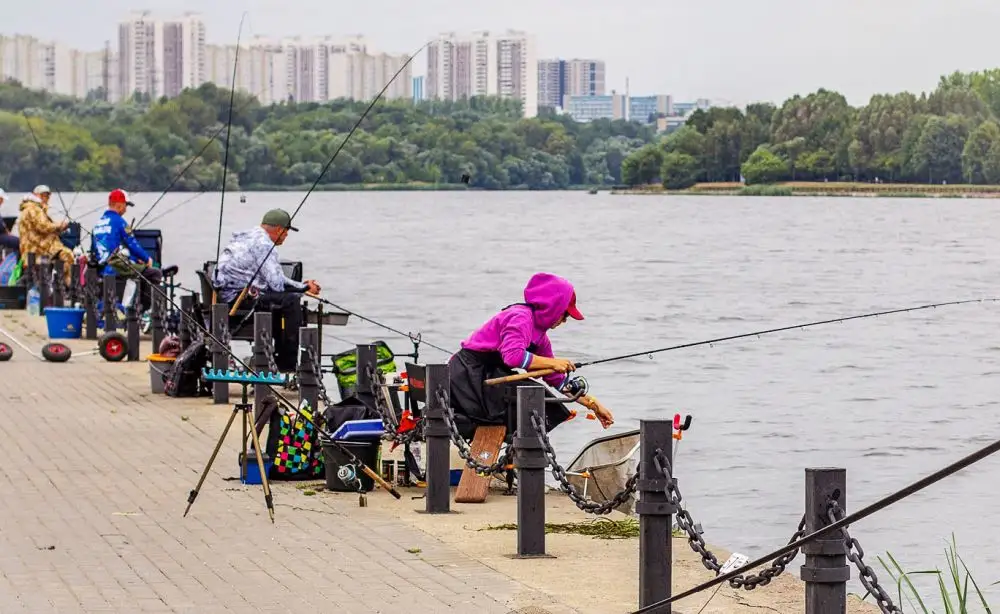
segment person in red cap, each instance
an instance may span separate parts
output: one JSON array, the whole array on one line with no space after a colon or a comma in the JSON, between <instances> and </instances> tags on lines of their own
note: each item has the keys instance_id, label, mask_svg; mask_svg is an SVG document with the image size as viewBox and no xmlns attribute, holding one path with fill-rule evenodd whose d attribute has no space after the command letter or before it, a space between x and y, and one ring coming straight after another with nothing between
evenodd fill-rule
<instances>
[{"instance_id":1,"label":"person in red cap","mask_svg":"<svg viewBox=\"0 0 1000 614\"><path fill-rule=\"evenodd\" d=\"M492 386L485 384L485 380L512 374L515 368L530 370L552 369L557 372L541 378L547 383L560 390L570 390L573 380L568 374L576 369L572 360L555 357L547 333L571 319L580 321L585 318L576 305L576 293L571 283L562 277L548 273L535 273L524 288L524 303L513 304L503 309L462 342L460 350L449 359L451 403L456 415L456 424L464 436L469 436L476 426L486 424L506 424L510 432L515 420L516 386L531 384L530 380ZM592 396L584 395L578 401L592 410L605 429L613 423L613 414ZM546 432L570 417L569 411L562 405L546 404Z\"/></svg>"},{"instance_id":2,"label":"person in red cap","mask_svg":"<svg viewBox=\"0 0 1000 614\"><path fill-rule=\"evenodd\" d=\"M100 275L114 274L126 278L135 278L140 275L151 283L158 284L162 282L162 272L154 266L153 260L129 231L123 215L128 207L134 206L125 190L115 189L110 192L108 198L108 208L95 225L91 237L91 252L100 268ZM151 308L151 291L146 284L140 284L141 311ZM123 247L128 249L128 255L123 254Z\"/></svg>"}]
</instances>

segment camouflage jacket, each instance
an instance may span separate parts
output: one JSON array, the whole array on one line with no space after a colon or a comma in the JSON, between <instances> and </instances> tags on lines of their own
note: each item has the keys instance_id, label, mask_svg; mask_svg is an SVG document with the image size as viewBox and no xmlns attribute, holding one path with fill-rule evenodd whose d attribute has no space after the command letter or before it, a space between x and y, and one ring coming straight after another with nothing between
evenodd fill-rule
<instances>
[{"instance_id":1,"label":"camouflage jacket","mask_svg":"<svg viewBox=\"0 0 1000 614\"><path fill-rule=\"evenodd\" d=\"M264 262L252 286L259 291L282 292L290 288L300 291L307 289L306 284L292 280L285 275L281 266L273 243L262 227L256 227L250 230L235 232L231 240L221 253L212 282L219 291L219 297L222 301L229 302L239 295L263 260Z\"/></svg>"},{"instance_id":2,"label":"camouflage jacket","mask_svg":"<svg viewBox=\"0 0 1000 614\"><path fill-rule=\"evenodd\" d=\"M60 226L51 219L48 212L48 207L33 195L28 195L20 204L20 216L18 222L18 228L21 244L20 250L22 254L32 254L50 256L65 248L60 239Z\"/></svg>"}]
</instances>

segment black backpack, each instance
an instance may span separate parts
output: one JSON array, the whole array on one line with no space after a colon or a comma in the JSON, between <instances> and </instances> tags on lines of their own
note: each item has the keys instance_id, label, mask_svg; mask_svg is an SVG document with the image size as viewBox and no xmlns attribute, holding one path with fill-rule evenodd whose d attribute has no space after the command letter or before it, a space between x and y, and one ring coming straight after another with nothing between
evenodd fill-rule
<instances>
[{"instance_id":1,"label":"black backpack","mask_svg":"<svg viewBox=\"0 0 1000 614\"><path fill-rule=\"evenodd\" d=\"M202 380L202 368L207 365L209 354L207 347L203 341L195 341L179 355L173 365L166 373L164 391L167 396L174 397L195 397L210 394L209 386Z\"/></svg>"}]
</instances>

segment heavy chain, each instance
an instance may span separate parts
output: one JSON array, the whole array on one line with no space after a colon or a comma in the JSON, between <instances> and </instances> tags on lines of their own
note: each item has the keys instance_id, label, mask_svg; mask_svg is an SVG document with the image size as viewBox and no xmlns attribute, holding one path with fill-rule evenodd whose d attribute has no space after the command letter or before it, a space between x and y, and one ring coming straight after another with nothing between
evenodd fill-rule
<instances>
[{"instance_id":1,"label":"heavy chain","mask_svg":"<svg viewBox=\"0 0 1000 614\"><path fill-rule=\"evenodd\" d=\"M623 490L619 492L603 503L598 503L580 494L574 485L569 482L564 468L558 463L555 452L545 431L542 419L535 411L531 411L530 418L533 428L538 435L551 468L552 475L556 478L561 490L583 511L597 515L604 515L619 507L635 494L639 477L638 467L633 476L628 479Z\"/></svg>"},{"instance_id":2,"label":"heavy chain","mask_svg":"<svg viewBox=\"0 0 1000 614\"><path fill-rule=\"evenodd\" d=\"M410 430L404 433L399 433L399 425L392 429L393 421L391 417L394 412L392 406L386 403L382 393L386 384L383 373L369 365L366 371L370 384L370 390L375 402L376 410L379 414L386 429L386 439L390 440L399 445L408 445L421 436L421 430L416 428Z\"/></svg>"},{"instance_id":3,"label":"heavy chain","mask_svg":"<svg viewBox=\"0 0 1000 614\"><path fill-rule=\"evenodd\" d=\"M260 338L263 348L263 352L267 360L267 367L269 372L275 374L279 373L274 357L274 348L270 331L262 330L260 334Z\"/></svg>"},{"instance_id":4,"label":"heavy chain","mask_svg":"<svg viewBox=\"0 0 1000 614\"><path fill-rule=\"evenodd\" d=\"M871 567L863 561L864 551L857 539L851 537L846 526L840 529L843 536L847 552L846 556L858 568L860 581L866 589L876 600L878 606L883 614L902 614L902 610L894 604L889 594L882 588L874 571ZM840 520L845 516L837 501L831 501L829 505L828 516L831 524Z\"/></svg>"},{"instance_id":5,"label":"heavy chain","mask_svg":"<svg viewBox=\"0 0 1000 614\"><path fill-rule=\"evenodd\" d=\"M313 347L306 347L306 353L308 358L311 362L313 375L315 377L318 389L318 399L323 402L324 407L328 407L334 405L328 396L324 381L320 363L315 350Z\"/></svg>"},{"instance_id":6,"label":"heavy chain","mask_svg":"<svg viewBox=\"0 0 1000 614\"><path fill-rule=\"evenodd\" d=\"M664 492L671 504L677 508L677 526L687 534L689 544L693 551L701 557L702 565L719 575L722 566L715 554L710 551L690 513L682 505L683 498L676 481L673 477L670 462L661 451L657 450L653 459L654 465L665 481ZM783 573L800 550L796 549L779 557L768 567L757 574L749 576L738 575L727 581L732 588L750 590L769 584L772 579ZM788 543L792 543L805 535L805 516L803 516L796 531Z\"/></svg>"},{"instance_id":7,"label":"heavy chain","mask_svg":"<svg viewBox=\"0 0 1000 614\"><path fill-rule=\"evenodd\" d=\"M468 467L479 473L490 475L501 471L510 463L512 451L510 446L498 457L497 461L490 465L482 464L474 458L470 448L458 429L454 419L454 414L450 404L450 397L449 392L442 388L437 391L437 400L443 409L444 420L449 429L452 441L458 450L460 456Z\"/></svg>"}]
</instances>

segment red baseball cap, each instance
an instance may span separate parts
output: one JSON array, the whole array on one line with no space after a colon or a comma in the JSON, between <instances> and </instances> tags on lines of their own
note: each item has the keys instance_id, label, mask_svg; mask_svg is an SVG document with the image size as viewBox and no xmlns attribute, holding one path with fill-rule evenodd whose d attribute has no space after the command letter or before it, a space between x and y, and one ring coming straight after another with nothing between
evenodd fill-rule
<instances>
[{"instance_id":1,"label":"red baseball cap","mask_svg":"<svg viewBox=\"0 0 1000 614\"><path fill-rule=\"evenodd\" d=\"M130 201L129 197L126 191L119 189L114 189L109 194L109 204L114 203L123 203L130 207L135 207L134 203Z\"/></svg>"},{"instance_id":2,"label":"red baseball cap","mask_svg":"<svg viewBox=\"0 0 1000 614\"><path fill-rule=\"evenodd\" d=\"M572 296L568 307L566 311L573 319L578 320L584 320L584 316L582 314L576 306L576 296L575 291Z\"/></svg>"}]
</instances>

